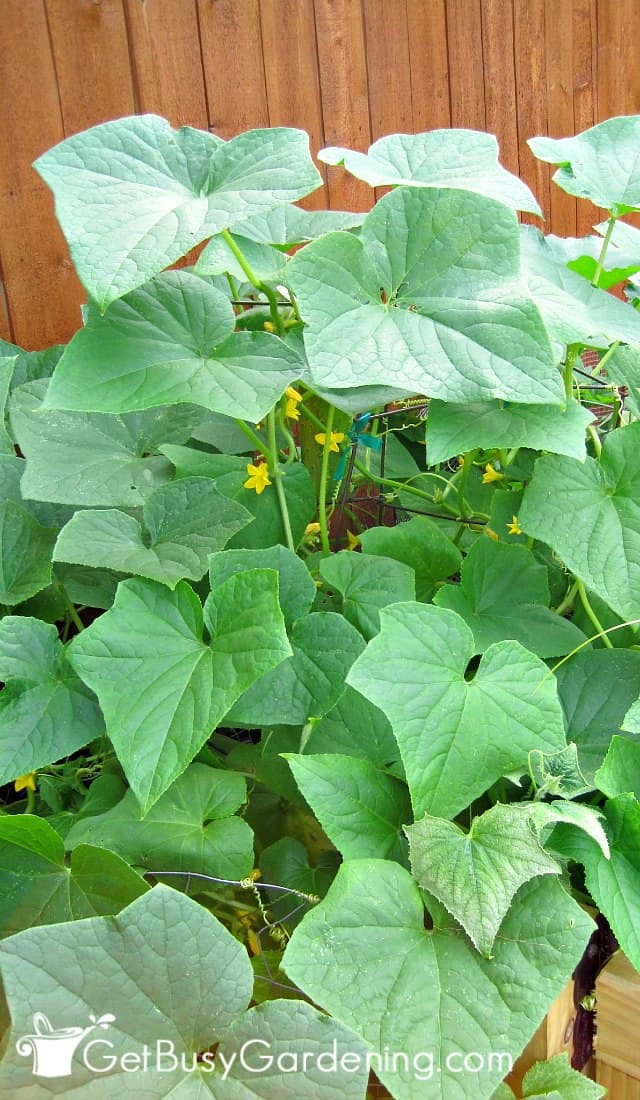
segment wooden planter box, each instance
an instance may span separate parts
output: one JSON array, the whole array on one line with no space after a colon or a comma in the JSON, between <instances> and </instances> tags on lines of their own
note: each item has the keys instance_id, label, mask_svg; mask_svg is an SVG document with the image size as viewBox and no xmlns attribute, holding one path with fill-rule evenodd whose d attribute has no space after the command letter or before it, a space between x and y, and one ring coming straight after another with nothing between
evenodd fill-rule
<instances>
[{"instance_id":1,"label":"wooden planter box","mask_svg":"<svg viewBox=\"0 0 640 1100\"><path fill-rule=\"evenodd\" d=\"M596 981L596 1017L595 1056L582 1071L608 1089L608 1100L640 1100L640 976L631 965L622 952L618 951L603 968ZM572 982L554 1003L542 1024L516 1063L508 1081L517 1093L526 1070L535 1062L548 1059L561 1052L567 1052L570 1058L573 1050L573 1031L576 1015Z\"/></svg>"}]
</instances>

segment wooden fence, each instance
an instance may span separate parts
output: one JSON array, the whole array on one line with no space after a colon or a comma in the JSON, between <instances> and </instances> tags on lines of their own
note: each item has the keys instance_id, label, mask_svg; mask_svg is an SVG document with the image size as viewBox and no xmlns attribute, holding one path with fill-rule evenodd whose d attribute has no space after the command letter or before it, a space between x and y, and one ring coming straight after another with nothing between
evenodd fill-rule
<instances>
[{"instance_id":1,"label":"wooden fence","mask_svg":"<svg viewBox=\"0 0 640 1100\"><path fill-rule=\"evenodd\" d=\"M225 138L254 126L293 125L309 130L314 151L328 143L364 148L382 134L452 126L486 129L499 135L504 165L523 176L533 188L554 231L568 236L587 232L595 212L549 185L549 170L533 159L525 139L535 134L569 135L612 115L640 113L640 72L635 51L640 34L640 0L0 0L0 290L0 335L31 349L67 339L79 324L79 304L83 298L53 214L52 198L30 166L35 157L65 136L107 119L139 112L156 112L179 124L208 127ZM310 204L355 209L371 205L370 189L333 168Z\"/></svg>"}]
</instances>

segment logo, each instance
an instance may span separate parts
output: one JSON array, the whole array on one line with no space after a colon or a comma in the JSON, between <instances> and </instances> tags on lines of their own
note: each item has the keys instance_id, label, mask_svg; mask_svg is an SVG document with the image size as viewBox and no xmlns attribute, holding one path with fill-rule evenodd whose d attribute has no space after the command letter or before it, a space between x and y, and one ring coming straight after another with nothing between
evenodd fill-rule
<instances>
[{"instance_id":1,"label":"logo","mask_svg":"<svg viewBox=\"0 0 640 1100\"><path fill-rule=\"evenodd\" d=\"M37 1011L33 1017L33 1034L21 1036L16 1043L17 1053L22 1056L33 1055L32 1071L33 1075L45 1078L68 1077L72 1072L72 1061L75 1052L87 1034L97 1028L107 1029L115 1019L114 1014L105 1014L97 1018L93 1015L88 1016L92 1024L86 1027L74 1027L54 1029L46 1015Z\"/></svg>"}]
</instances>

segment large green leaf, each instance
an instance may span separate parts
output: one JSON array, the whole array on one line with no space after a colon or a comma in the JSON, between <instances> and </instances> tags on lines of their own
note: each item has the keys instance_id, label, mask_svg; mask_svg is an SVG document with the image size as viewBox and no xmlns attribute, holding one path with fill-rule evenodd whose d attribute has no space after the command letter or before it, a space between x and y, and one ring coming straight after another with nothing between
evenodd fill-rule
<instances>
[{"instance_id":1,"label":"large green leaf","mask_svg":"<svg viewBox=\"0 0 640 1100\"><path fill-rule=\"evenodd\" d=\"M227 298L201 278L184 271L169 271L110 307L104 316L92 309L87 324L72 339L57 366L44 407L111 413L120 413L179 403L194 403L223 414L259 422L290 383L300 375L301 364L296 352L276 336L265 332L234 333L235 315Z\"/></svg>"},{"instance_id":2,"label":"large green leaf","mask_svg":"<svg viewBox=\"0 0 640 1100\"><path fill-rule=\"evenodd\" d=\"M57 213L79 275L92 298L104 309L110 302L136 288L179 259L196 244L248 216L267 211L274 206L303 197L321 184L321 178L310 159L307 135L298 130L282 128L249 131L225 142L212 134L187 127L174 131L166 120L153 115L113 120L66 139L35 161L35 168L54 191Z\"/></svg>"},{"instance_id":3,"label":"large green leaf","mask_svg":"<svg viewBox=\"0 0 640 1100\"><path fill-rule=\"evenodd\" d=\"M296 295L303 319L307 322L304 337L312 384L339 390L379 384L396 390L398 394L420 393L460 403L497 398L540 404L563 404L563 390L541 317L520 283L520 240L516 215L498 202L463 191L401 188L383 198L365 220L358 237L342 233L329 234L299 251L288 266L288 280Z\"/></svg>"},{"instance_id":4,"label":"large green leaf","mask_svg":"<svg viewBox=\"0 0 640 1100\"><path fill-rule=\"evenodd\" d=\"M280 603L285 622L288 626L306 614L313 604L316 592L315 584L304 562L285 546L277 545L268 548L253 550L244 549L223 551L210 555L209 568L211 588L216 588L231 576L248 569L267 568L277 570L279 577L279 593Z\"/></svg>"},{"instance_id":5,"label":"large green leaf","mask_svg":"<svg viewBox=\"0 0 640 1100\"><path fill-rule=\"evenodd\" d=\"M510 1067L509 1056L517 1057L579 960L593 926L591 920L554 880L539 879L522 888L505 920L491 961L481 958L456 926L426 930L423 903L419 888L406 870L391 861L365 860L343 864L325 900L309 913L295 932L284 955L283 970L317 1003L364 1037L371 1050L381 1055L375 1072L397 1100L450 1100L487 1100ZM473 1073L460 1072L466 1052L477 1052ZM405 1052L408 1061L383 1059L384 1050Z\"/></svg>"},{"instance_id":6,"label":"large green leaf","mask_svg":"<svg viewBox=\"0 0 640 1100\"><path fill-rule=\"evenodd\" d=\"M10 500L4 500L0 505L0 604L12 606L24 601L47 586L51 579L51 555L56 532L43 526L24 508Z\"/></svg>"},{"instance_id":7,"label":"large green leaf","mask_svg":"<svg viewBox=\"0 0 640 1100\"><path fill-rule=\"evenodd\" d=\"M345 859L380 858L406 862L407 846L401 829L412 817L409 793L404 783L378 769L369 761L350 756L325 754L316 756L286 753L286 757L298 786L326 833Z\"/></svg>"},{"instance_id":8,"label":"large green leaf","mask_svg":"<svg viewBox=\"0 0 640 1100\"><path fill-rule=\"evenodd\" d=\"M252 570L231 578L210 596L205 609L211 644L203 640L203 616L200 601L186 582L179 582L174 592L152 581L134 579L120 583L113 607L70 643L70 656L73 666L86 683L96 691L104 713L109 736L141 808L145 814L184 769L237 698L262 675L282 662L291 652L277 598L277 577L272 570Z\"/></svg>"},{"instance_id":9,"label":"large green leaf","mask_svg":"<svg viewBox=\"0 0 640 1100\"><path fill-rule=\"evenodd\" d=\"M79 847L73 855L69 866L65 866L65 846L60 836L45 820L29 815L0 817L0 939L35 925L52 925L96 915L115 914L148 889L144 880L113 852L86 845Z\"/></svg>"},{"instance_id":10,"label":"large green leaf","mask_svg":"<svg viewBox=\"0 0 640 1100\"><path fill-rule=\"evenodd\" d=\"M288 1093L300 1100L362 1100L367 1083L365 1047L355 1035L302 1001L275 1001L245 1013L253 982L252 968L244 949L212 914L189 898L160 885L131 904L117 918L102 917L44 929L33 929L5 941L0 948L0 965L14 1026L0 1073L3 1096L39 1100L62 1092L75 1100L118 1100L124 1092L154 1100L164 1098L234 1100L279 1100ZM74 1057L70 1076L57 1082L33 1083L32 1058L41 1026L56 1030L61 1025L75 1025L80 1043L89 1035ZM347 1052L354 1052L358 1061L344 1070L340 1062ZM336 1072L326 1071L335 1038Z\"/></svg>"},{"instance_id":11,"label":"large green leaf","mask_svg":"<svg viewBox=\"0 0 640 1100\"><path fill-rule=\"evenodd\" d=\"M379 631L379 613L382 608L394 603L414 600L416 595L415 573L411 566L391 558L367 555L357 555L345 550L332 555L320 562L320 574L329 587L335 589L342 595L343 614L368 640Z\"/></svg>"},{"instance_id":12,"label":"large green leaf","mask_svg":"<svg viewBox=\"0 0 640 1100\"><path fill-rule=\"evenodd\" d=\"M319 722L313 725L301 748L309 754L338 753L370 761L376 767L386 769L390 766L400 767L398 746L387 718L379 709L348 685L344 693L335 705Z\"/></svg>"},{"instance_id":13,"label":"large green leaf","mask_svg":"<svg viewBox=\"0 0 640 1100\"><path fill-rule=\"evenodd\" d=\"M546 239L534 227L526 226L522 228L522 260L525 282L531 296L541 313L549 333L561 343L581 343L597 347L607 347L616 340L640 344L640 317L632 308L601 289L591 286L583 277L568 269L565 263L557 259L555 250L547 245Z\"/></svg>"},{"instance_id":14,"label":"large green leaf","mask_svg":"<svg viewBox=\"0 0 640 1100\"><path fill-rule=\"evenodd\" d=\"M580 766L590 780L605 758L613 735L619 734L629 707L640 692L640 654L629 650L611 650L603 649L575 654L556 671L558 691L564 714L568 740L577 744Z\"/></svg>"},{"instance_id":15,"label":"large green leaf","mask_svg":"<svg viewBox=\"0 0 640 1100\"><path fill-rule=\"evenodd\" d=\"M0 348L0 453L15 454L13 441L5 422L5 415L7 400L15 366L17 362L17 356L4 357Z\"/></svg>"},{"instance_id":16,"label":"large green leaf","mask_svg":"<svg viewBox=\"0 0 640 1100\"><path fill-rule=\"evenodd\" d=\"M599 789L609 797L613 797L627 793L632 793L636 799L640 799L640 742L630 740L625 737L613 736L611 740L607 754L602 764L595 773L594 781Z\"/></svg>"},{"instance_id":17,"label":"large green leaf","mask_svg":"<svg viewBox=\"0 0 640 1100\"><path fill-rule=\"evenodd\" d=\"M243 222L233 233L234 242L243 255L244 265L248 264L254 277L258 280L281 283L287 257L270 245L257 242L243 235ZM218 275L227 273L241 283L246 282L246 267L241 264L229 247L223 236L215 236L207 244L198 258L195 269L198 274L207 275Z\"/></svg>"},{"instance_id":18,"label":"large green leaf","mask_svg":"<svg viewBox=\"0 0 640 1100\"><path fill-rule=\"evenodd\" d=\"M434 597L434 604L456 611L473 631L476 652L482 653L492 644L509 638L514 639L540 657L562 656L586 641L584 634L571 623L549 609L550 596L547 569L524 546L503 544L486 538L479 540L473 545L462 566L460 583L444 585Z\"/></svg>"},{"instance_id":19,"label":"large green leaf","mask_svg":"<svg viewBox=\"0 0 640 1100\"><path fill-rule=\"evenodd\" d=\"M435 816L454 817L502 775L527 764L529 751L537 748L547 752L561 749L565 744L562 714L553 679L546 676L546 665L516 642L503 642L489 647L472 681L464 677L475 648L471 631L459 616L452 611L427 605L404 603L381 611L381 630L349 672L347 681L387 715L399 744L416 818L427 812Z\"/></svg>"},{"instance_id":20,"label":"large green leaf","mask_svg":"<svg viewBox=\"0 0 640 1100\"><path fill-rule=\"evenodd\" d=\"M0 785L71 754L103 733L104 724L94 696L77 677L70 666L55 627L38 619L23 616L5 616L0 623L0 679L6 684L0 695L0 715L3 736L0 740Z\"/></svg>"},{"instance_id":21,"label":"large green leaf","mask_svg":"<svg viewBox=\"0 0 640 1100\"><path fill-rule=\"evenodd\" d=\"M346 230L359 227L367 214L347 211L327 210L318 210L308 211L292 204L282 204L264 213L253 215L243 219L238 229L244 238L258 243L271 244L282 249L288 249L314 239L325 234L339 229Z\"/></svg>"},{"instance_id":22,"label":"large green leaf","mask_svg":"<svg viewBox=\"0 0 640 1100\"><path fill-rule=\"evenodd\" d=\"M123 416L62 412L42 407L49 383L40 381L28 384L15 391L11 403L11 423L21 451L27 460L21 486L23 496L31 499L83 506L118 506L128 508L139 506L154 488L172 477L172 464L158 453L160 445L172 442L181 443L187 440L201 412L191 407L155 409Z\"/></svg>"},{"instance_id":23,"label":"large green leaf","mask_svg":"<svg viewBox=\"0 0 640 1100\"><path fill-rule=\"evenodd\" d=\"M85 843L112 850L131 863L158 872L165 870L191 872L225 878L240 879L249 873L253 865L253 836L250 828L241 818L232 816L246 799L246 784L241 775L212 768L202 764L192 764L171 786L142 819L134 792L128 791L117 805L96 816L86 817L72 826L66 837L67 848L74 849Z\"/></svg>"},{"instance_id":24,"label":"large green leaf","mask_svg":"<svg viewBox=\"0 0 640 1100\"><path fill-rule=\"evenodd\" d=\"M559 863L545 852L532 828L532 805L508 805L498 803L483 814L474 818L467 834L453 822L427 815L405 830L409 838L412 874L420 886L434 894L463 927L481 954L490 957L498 931L516 893L521 886L536 876L560 873Z\"/></svg>"},{"instance_id":25,"label":"large green leaf","mask_svg":"<svg viewBox=\"0 0 640 1100\"><path fill-rule=\"evenodd\" d=\"M640 168L637 153L640 136L640 115L611 118L573 137L558 139L543 137L531 138L528 142L535 156L544 161L559 166L553 178L562 189L572 195L588 198L597 206L603 207L618 215L640 209Z\"/></svg>"},{"instance_id":26,"label":"large green leaf","mask_svg":"<svg viewBox=\"0 0 640 1100\"><path fill-rule=\"evenodd\" d=\"M599 846L587 835L562 825L555 829L550 842L554 849L584 865L587 888L598 907L606 916L621 947L634 967L640 967L640 899L638 891L638 878L640 874L640 803L630 794L622 794L606 802L604 807L610 850L610 859L606 859Z\"/></svg>"},{"instance_id":27,"label":"large green leaf","mask_svg":"<svg viewBox=\"0 0 640 1100\"><path fill-rule=\"evenodd\" d=\"M499 144L493 135L469 129L447 129L412 135L396 134L381 138L372 145L367 154L337 147L329 147L319 151L319 159L330 165L343 165L351 174L375 187L383 185L440 188L461 188L495 199L515 209L541 215L540 207L526 184L499 164Z\"/></svg>"},{"instance_id":28,"label":"large green leaf","mask_svg":"<svg viewBox=\"0 0 640 1100\"><path fill-rule=\"evenodd\" d=\"M547 1060L535 1063L525 1074L522 1084L522 1095L525 1100L543 1100L546 1096L551 1100L597 1100L606 1095L607 1089L571 1068L567 1053L563 1052Z\"/></svg>"},{"instance_id":29,"label":"large green leaf","mask_svg":"<svg viewBox=\"0 0 640 1100\"><path fill-rule=\"evenodd\" d=\"M477 402L465 405L433 400L429 406L426 435L428 464L432 465L479 447L484 449L522 447L568 455L581 461L585 456L585 429L594 418L592 413L574 401L569 402L564 410L555 406L547 406L493 402Z\"/></svg>"},{"instance_id":30,"label":"large green leaf","mask_svg":"<svg viewBox=\"0 0 640 1100\"><path fill-rule=\"evenodd\" d=\"M207 570L208 556L223 547L232 536L253 520L250 513L239 504L222 495L211 479L195 477L181 479L157 488L144 503L142 514L144 527L130 514L110 509L78 511L60 533L53 554L54 560L137 574L166 584L172 589L181 578L200 579Z\"/></svg>"},{"instance_id":31,"label":"large green leaf","mask_svg":"<svg viewBox=\"0 0 640 1100\"><path fill-rule=\"evenodd\" d=\"M526 534L547 543L573 572L625 619L637 619L640 602L640 423L636 422L611 433L604 441L600 462L588 457L583 464L571 458L553 455L543 456L536 462L533 478L525 493L518 517L520 526Z\"/></svg>"},{"instance_id":32,"label":"large green leaf","mask_svg":"<svg viewBox=\"0 0 640 1100\"><path fill-rule=\"evenodd\" d=\"M358 631L339 614L332 612L317 612L299 619L292 628L290 638L293 655L276 669L263 675L233 706L226 718L226 724L253 727L269 725L303 725L311 718L320 718L335 705L345 689L345 678L354 661L364 648L364 642Z\"/></svg>"},{"instance_id":33,"label":"large green leaf","mask_svg":"<svg viewBox=\"0 0 640 1100\"><path fill-rule=\"evenodd\" d=\"M459 550L431 519L421 516L414 516L407 522L391 527L375 527L362 532L360 539L363 554L387 557L406 564L414 570L416 586L416 599L426 602L430 601L438 583L458 572L462 558Z\"/></svg>"}]
</instances>

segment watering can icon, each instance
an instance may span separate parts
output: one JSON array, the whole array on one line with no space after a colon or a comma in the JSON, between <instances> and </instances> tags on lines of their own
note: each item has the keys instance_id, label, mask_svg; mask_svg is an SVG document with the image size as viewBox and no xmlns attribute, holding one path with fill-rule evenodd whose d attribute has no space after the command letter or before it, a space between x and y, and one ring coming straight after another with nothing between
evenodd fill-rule
<instances>
[{"instance_id":1,"label":"watering can icon","mask_svg":"<svg viewBox=\"0 0 640 1100\"><path fill-rule=\"evenodd\" d=\"M38 1011L33 1017L34 1034L21 1036L16 1043L17 1053L23 1056L33 1053L32 1071L35 1076L50 1078L71 1076L72 1070L72 1061L74 1053L86 1035L97 1027L108 1028L109 1024L115 1021L115 1015L107 1014L97 1017L90 1015L91 1024L86 1027L74 1027L54 1029L47 1016Z\"/></svg>"}]
</instances>

